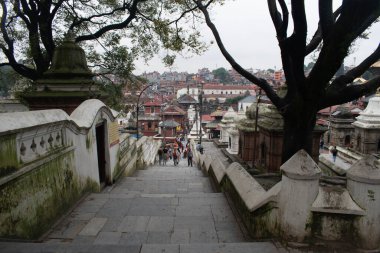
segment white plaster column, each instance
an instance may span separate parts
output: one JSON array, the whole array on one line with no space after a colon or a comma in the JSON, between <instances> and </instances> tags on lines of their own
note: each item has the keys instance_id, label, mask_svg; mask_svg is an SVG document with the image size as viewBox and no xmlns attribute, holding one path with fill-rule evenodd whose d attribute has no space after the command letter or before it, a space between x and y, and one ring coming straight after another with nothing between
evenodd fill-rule
<instances>
[{"instance_id":1,"label":"white plaster column","mask_svg":"<svg viewBox=\"0 0 380 253\"><path fill-rule=\"evenodd\" d=\"M220 124L221 128L220 135L220 142L228 143L228 139L227 126L226 124Z\"/></svg>"},{"instance_id":2,"label":"white plaster column","mask_svg":"<svg viewBox=\"0 0 380 253\"><path fill-rule=\"evenodd\" d=\"M281 232L287 240L301 242L310 234L310 230L306 225L311 219L311 206L318 194L319 186L319 179L321 174L321 170L305 150L300 150L280 167L282 174L282 188L279 195L280 225Z\"/></svg>"},{"instance_id":3,"label":"white plaster column","mask_svg":"<svg viewBox=\"0 0 380 253\"><path fill-rule=\"evenodd\" d=\"M355 224L359 238L353 242L357 242L359 247L366 249L380 249L380 161L373 156L369 155L354 164L347 172L347 187L352 197L359 206L365 210L366 214L357 220Z\"/></svg>"},{"instance_id":4,"label":"white plaster column","mask_svg":"<svg viewBox=\"0 0 380 253\"><path fill-rule=\"evenodd\" d=\"M231 139L231 147L230 147L226 150L231 154L238 154L239 148L239 133L237 129L235 128L233 128L228 130L228 134Z\"/></svg>"}]
</instances>

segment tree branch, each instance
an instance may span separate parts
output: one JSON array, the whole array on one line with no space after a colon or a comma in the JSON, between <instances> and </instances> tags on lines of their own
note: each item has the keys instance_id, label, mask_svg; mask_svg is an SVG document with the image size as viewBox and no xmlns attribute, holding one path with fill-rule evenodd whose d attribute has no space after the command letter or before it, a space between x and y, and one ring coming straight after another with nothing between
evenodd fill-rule
<instances>
[{"instance_id":1,"label":"tree branch","mask_svg":"<svg viewBox=\"0 0 380 253\"><path fill-rule=\"evenodd\" d=\"M319 0L319 9L320 25L322 33L323 40L326 40L332 29L332 27L335 22L333 15L332 6L332 0Z\"/></svg>"},{"instance_id":2,"label":"tree branch","mask_svg":"<svg viewBox=\"0 0 380 253\"><path fill-rule=\"evenodd\" d=\"M47 56L43 57L45 62L45 65L49 65L52 59L55 47L55 45L53 37L52 26L52 22L54 18L55 12L50 13L51 5L51 1L41 1L39 5L40 13L39 11L38 20L38 24L40 35L41 41L43 44L46 50Z\"/></svg>"},{"instance_id":3,"label":"tree branch","mask_svg":"<svg viewBox=\"0 0 380 253\"><path fill-rule=\"evenodd\" d=\"M345 74L340 76L333 81L331 85L331 87L339 86L341 87L344 85L352 83L354 79L360 76L373 64L380 59L380 42L376 50L369 56L364 60L357 66L349 71Z\"/></svg>"},{"instance_id":4,"label":"tree branch","mask_svg":"<svg viewBox=\"0 0 380 253\"><path fill-rule=\"evenodd\" d=\"M323 46L318 59L308 77L313 82L315 86L320 86L321 89L325 89L329 82L341 65L345 57L347 56L349 48L355 39L361 34L379 17L380 7L380 1L375 1L367 0L365 1L343 1L342 10L339 17L336 22L330 35L328 41L324 42Z\"/></svg>"},{"instance_id":5,"label":"tree branch","mask_svg":"<svg viewBox=\"0 0 380 253\"><path fill-rule=\"evenodd\" d=\"M0 28L3 35L4 40L5 42L8 46L10 52L13 52L13 42L10 38L7 31L5 26L8 13L8 10L4 0L1 0L0 3L2 7L2 9L1 24L0 23L1 27ZM2 48L4 52L5 47L2 47Z\"/></svg>"},{"instance_id":6,"label":"tree branch","mask_svg":"<svg viewBox=\"0 0 380 253\"><path fill-rule=\"evenodd\" d=\"M121 6L123 7L116 8L111 11L106 13L102 13L97 15L93 15L86 18L81 18L81 19L76 21L71 24L69 29L73 29L73 28L81 25L82 23L87 22L91 22L92 19L102 17L110 16L117 12L118 11L123 11L127 9L127 6Z\"/></svg>"},{"instance_id":7,"label":"tree branch","mask_svg":"<svg viewBox=\"0 0 380 253\"><path fill-rule=\"evenodd\" d=\"M277 0L268 0L268 7L272 21L276 30L277 34L279 34L279 31L282 24L282 20L281 15L278 10L276 4Z\"/></svg>"},{"instance_id":8,"label":"tree branch","mask_svg":"<svg viewBox=\"0 0 380 253\"><path fill-rule=\"evenodd\" d=\"M354 85L349 85L339 90L335 90L333 94L332 92L328 94L327 94L325 98L319 107L319 109L322 109L334 105L346 103L356 99L362 96L370 94L375 92L380 86L380 76L377 76L362 84Z\"/></svg>"},{"instance_id":9,"label":"tree branch","mask_svg":"<svg viewBox=\"0 0 380 253\"><path fill-rule=\"evenodd\" d=\"M308 45L307 44L306 49L305 56L309 55L309 54L315 50L322 41L322 35L321 20L318 25L318 27L316 31ZM336 20L341 12L342 7L340 6L334 13L333 15L334 19L334 24Z\"/></svg>"},{"instance_id":10,"label":"tree branch","mask_svg":"<svg viewBox=\"0 0 380 253\"><path fill-rule=\"evenodd\" d=\"M284 106L282 100L274 91L266 80L257 77L247 71L239 65L229 53L226 49L222 41L218 31L216 27L211 20L208 12L206 7L202 4L202 0L194 0L198 7L204 15L206 23L211 30L213 34L219 48L223 55L226 59L237 72L253 83L257 85L262 88L268 97L277 108L281 108Z\"/></svg>"},{"instance_id":11,"label":"tree branch","mask_svg":"<svg viewBox=\"0 0 380 253\"><path fill-rule=\"evenodd\" d=\"M0 47L3 52L7 58L9 62L8 65L12 66L13 69L18 73L23 76L33 80L37 79L38 75L36 71L35 70L24 65L18 63L14 57L13 53L12 53L8 50L1 44L0 43ZM5 65L5 63L2 64Z\"/></svg>"},{"instance_id":12,"label":"tree branch","mask_svg":"<svg viewBox=\"0 0 380 253\"><path fill-rule=\"evenodd\" d=\"M306 87L304 71L304 62L305 54L307 29L307 25L305 9L304 2L297 0L291 0L292 14L294 26L293 34L289 37L279 43L281 50L281 56L283 67L285 74L287 82L288 90L285 100L290 100L299 92L304 93Z\"/></svg>"},{"instance_id":13,"label":"tree branch","mask_svg":"<svg viewBox=\"0 0 380 253\"><path fill-rule=\"evenodd\" d=\"M287 36L288 23L289 17L289 13L288 9L284 0L278 0L280 4L280 6L282 10L283 19L282 26L281 25L280 29L284 38L288 37Z\"/></svg>"},{"instance_id":14,"label":"tree branch","mask_svg":"<svg viewBox=\"0 0 380 253\"><path fill-rule=\"evenodd\" d=\"M278 0L283 14L283 20L280 13L277 8L276 2L277 0L268 0L268 7L272 20L273 23L275 27L278 39L278 40L282 40L286 39L287 35L288 19L288 10L286 4L283 0Z\"/></svg>"},{"instance_id":15,"label":"tree branch","mask_svg":"<svg viewBox=\"0 0 380 253\"><path fill-rule=\"evenodd\" d=\"M65 0L59 0L55 5L55 6L52 11L51 13L52 15L52 19L49 21L52 22L53 20L53 19L55 16L57 12L62 5Z\"/></svg>"},{"instance_id":16,"label":"tree branch","mask_svg":"<svg viewBox=\"0 0 380 253\"><path fill-rule=\"evenodd\" d=\"M297 41L302 41L302 44L306 45L307 29L307 22L304 3L303 1L295 0L291 0L292 6L292 14L294 26L294 31L292 36L294 36L295 37Z\"/></svg>"},{"instance_id":17,"label":"tree branch","mask_svg":"<svg viewBox=\"0 0 380 253\"><path fill-rule=\"evenodd\" d=\"M21 10L20 5L20 0L16 0L14 5L15 7L15 11L18 16L24 21L27 27L30 27L30 23L29 19L25 16Z\"/></svg>"},{"instance_id":18,"label":"tree branch","mask_svg":"<svg viewBox=\"0 0 380 253\"><path fill-rule=\"evenodd\" d=\"M137 6L139 2L139 0L134 0L132 5L130 8L130 13L127 19L120 23L113 24L103 27L96 32L92 34L80 36L76 38L76 42L88 40L96 39L100 37L107 32L112 30L123 29L127 27L136 16L137 10L138 10Z\"/></svg>"}]
</instances>

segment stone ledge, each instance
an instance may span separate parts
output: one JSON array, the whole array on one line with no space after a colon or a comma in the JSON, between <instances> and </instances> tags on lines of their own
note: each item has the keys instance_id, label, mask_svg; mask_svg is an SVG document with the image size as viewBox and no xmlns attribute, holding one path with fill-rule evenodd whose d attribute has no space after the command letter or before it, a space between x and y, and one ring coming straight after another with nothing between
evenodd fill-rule
<instances>
[{"instance_id":1,"label":"stone ledge","mask_svg":"<svg viewBox=\"0 0 380 253\"><path fill-rule=\"evenodd\" d=\"M305 150L300 150L295 154L287 161L282 165L281 164L280 170L288 177L297 180L312 180L319 179L321 175L321 170L318 166Z\"/></svg>"},{"instance_id":2,"label":"stone ledge","mask_svg":"<svg viewBox=\"0 0 380 253\"><path fill-rule=\"evenodd\" d=\"M40 127L44 125L52 124L56 124L60 122L69 121L72 119L67 114L67 113L60 109L51 109L47 110L32 111L22 112L2 113L0 116L1 120L0 129L0 134L8 134L12 132L17 132L23 129L31 128L36 127Z\"/></svg>"},{"instance_id":3,"label":"stone ledge","mask_svg":"<svg viewBox=\"0 0 380 253\"><path fill-rule=\"evenodd\" d=\"M221 183L223 179L226 174L226 169L222 162L220 160L216 159L214 159L211 164L210 168L213 172L219 184Z\"/></svg>"},{"instance_id":4,"label":"stone ledge","mask_svg":"<svg viewBox=\"0 0 380 253\"><path fill-rule=\"evenodd\" d=\"M351 166L351 167L347 172L347 178L352 180L355 181L364 183L380 185L380 162L374 156L370 155L368 155Z\"/></svg>"},{"instance_id":5,"label":"stone ledge","mask_svg":"<svg viewBox=\"0 0 380 253\"><path fill-rule=\"evenodd\" d=\"M227 169L227 175L229 179L248 209L250 210L254 207L257 202L257 198L262 195L266 193L266 192L262 186L238 163L232 163Z\"/></svg>"},{"instance_id":6,"label":"stone ledge","mask_svg":"<svg viewBox=\"0 0 380 253\"><path fill-rule=\"evenodd\" d=\"M250 212L252 212L262 207L270 202L276 203L275 204L276 207L277 205L277 201L278 201L277 197L281 190L281 182L279 182L268 191L267 191L263 194L256 196L253 200L252 205L247 207Z\"/></svg>"},{"instance_id":7,"label":"stone ledge","mask_svg":"<svg viewBox=\"0 0 380 253\"><path fill-rule=\"evenodd\" d=\"M205 155L204 163L206 171L208 171L210 168L210 166L212 162L214 159L214 158L209 155Z\"/></svg>"},{"instance_id":8,"label":"stone ledge","mask_svg":"<svg viewBox=\"0 0 380 253\"><path fill-rule=\"evenodd\" d=\"M312 205L311 210L312 212L331 213L353 215L365 215L365 211L356 204L351 197L347 189L338 187L319 187L319 192L316 199Z\"/></svg>"}]
</instances>

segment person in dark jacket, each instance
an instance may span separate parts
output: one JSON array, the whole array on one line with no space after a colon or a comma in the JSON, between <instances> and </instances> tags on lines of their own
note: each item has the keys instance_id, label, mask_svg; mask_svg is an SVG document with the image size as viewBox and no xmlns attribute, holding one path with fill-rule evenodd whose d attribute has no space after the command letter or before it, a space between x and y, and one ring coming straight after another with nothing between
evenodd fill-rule
<instances>
[{"instance_id":1,"label":"person in dark jacket","mask_svg":"<svg viewBox=\"0 0 380 253\"><path fill-rule=\"evenodd\" d=\"M336 146L334 146L334 147L331 151L333 159L333 162L337 161L336 160L336 156L337 158L338 151Z\"/></svg>"}]
</instances>

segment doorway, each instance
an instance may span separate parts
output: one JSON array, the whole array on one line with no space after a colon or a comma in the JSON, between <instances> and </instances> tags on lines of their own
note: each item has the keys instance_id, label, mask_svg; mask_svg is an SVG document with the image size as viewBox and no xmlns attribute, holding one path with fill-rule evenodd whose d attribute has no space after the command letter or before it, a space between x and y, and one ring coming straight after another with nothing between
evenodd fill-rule
<instances>
[{"instance_id":1,"label":"doorway","mask_svg":"<svg viewBox=\"0 0 380 253\"><path fill-rule=\"evenodd\" d=\"M348 147L349 147L351 143L351 139L350 135L346 135L344 141L345 146Z\"/></svg>"},{"instance_id":2,"label":"doorway","mask_svg":"<svg viewBox=\"0 0 380 253\"><path fill-rule=\"evenodd\" d=\"M97 154L98 159L99 179L100 186L101 188L105 187L106 183L106 160L105 139L105 126L104 122L96 126L96 134Z\"/></svg>"}]
</instances>

